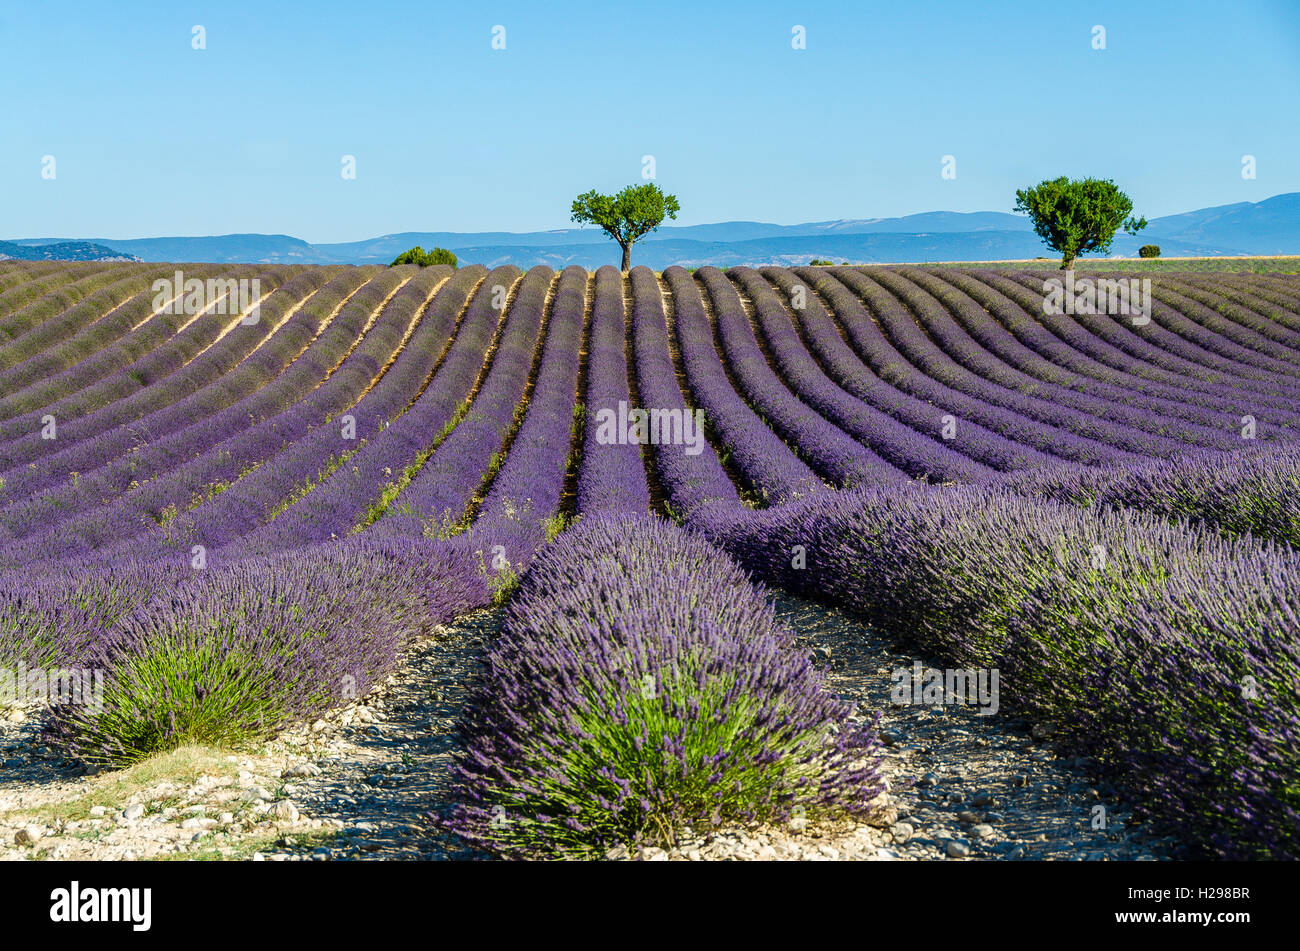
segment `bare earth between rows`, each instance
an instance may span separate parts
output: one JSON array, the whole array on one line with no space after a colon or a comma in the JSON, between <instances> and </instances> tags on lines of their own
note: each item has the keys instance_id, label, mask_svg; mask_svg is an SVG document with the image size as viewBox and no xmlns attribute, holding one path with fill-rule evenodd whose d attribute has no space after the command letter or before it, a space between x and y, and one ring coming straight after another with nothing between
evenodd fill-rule
<instances>
[{"instance_id":1,"label":"bare earth between rows","mask_svg":"<svg viewBox=\"0 0 1300 951\"><path fill-rule=\"evenodd\" d=\"M284 734L260 749L230 755L201 751L158 769L81 775L36 745L36 717L0 722L0 859L251 858L255 860L468 859L484 857L437 831L425 817L451 802L456 720L483 651L497 629L500 611L480 611L441 631L412 650L392 679L360 702L306 728ZM1163 860L1181 856L1179 842L1135 820L1086 760L1057 755L1049 737L1004 713L982 716L974 706L897 705L891 702L891 673L921 660L832 608L778 595L776 609L827 674L830 687L857 707L858 718L882 711L883 773L889 787L888 808L871 822L687 831L669 849L611 850L608 857L656 860L761 859L968 860L972 859Z\"/></svg>"}]
</instances>

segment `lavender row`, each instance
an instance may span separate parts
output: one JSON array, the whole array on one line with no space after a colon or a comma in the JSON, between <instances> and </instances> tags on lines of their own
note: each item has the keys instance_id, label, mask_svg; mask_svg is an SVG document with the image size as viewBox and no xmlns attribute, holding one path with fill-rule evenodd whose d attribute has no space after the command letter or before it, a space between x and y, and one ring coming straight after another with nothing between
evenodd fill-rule
<instances>
[{"instance_id":1,"label":"lavender row","mask_svg":"<svg viewBox=\"0 0 1300 951\"><path fill-rule=\"evenodd\" d=\"M1166 517L1202 523L1226 536L1252 536L1300 548L1300 499L1295 488L1300 485L1300 444L1267 445L1229 453L1198 450L1169 460L1148 460L1135 464L1102 468L1067 466L1047 471L1018 473L1003 482L1008 488L1038 498L1048 498L1084 507L1120 506Z\"/></svg>"},{"instance_id":2,"label":"lavender row","mask_svg":"<svg viewBox=\"0 0 1300 951\"><path fill-rule=\"evenodd\" d=\"M363 387L367 381L348 373L330 388L321 386L357 343L371 316L412 272L383 271L342 304L325 330L295 359L286 353L280 362L293 361L282 374L226 408L89 475L26 503L0 512L0 523L24 535L43 528L44 532L3 550L5 559L49 557L48 551L59 552L53 557L72 557L94 551L118 537L126 524L137 528L148 518L163 520L168 508L187 503L193 493L205 491L215 483L235 478L244 468L261 462L303 433L276 431L276 418L312 391L324 403L330 396L346 405L360 393L358 388L348 399L346 387ZM89 507L93 509L72 519L61 513ZM137 473L148 476L142 484L132 487ZM318 330L328 314L316 321Z\"/></svg>"},{"instance_id":3,"label":"lavender row","mask_svg":"<svg viewBox=\"0 0 1300 951\"><path fill-rule=\"evenodd\" d=\"M469 305L454 342L421 397L391 426L383 429L340 468L267 525L233 542L224 555L239 558L247 553L282 550L321 539L345 536L387 511L383 506L406 485L458 420L458 410L473 391L500 323L508 289L519 280L520 271L510 265L489 272ZM421 525L413 531L388 531L389 536L421 537Z\"/></svg>"},{"instance_id":4,"label":"lavender row","mask_svg":"<svg viewBox=\"0 0 1300 951\"><path fill-rule=\"evenodd\" d=\"M1149 323L1140 327L1133 325L1128 317L1117 319L1105 314L1089 315L1085 330L1096 339L1114 347L1122 356L1126 353L1135 372L1150 366L1169 376L1173 385L1180 385L1211 392L1235 394L1237 399L1250 399L1255 405L1268 406L1271 412L1295 413L1295 400L1272 393L1266 380L1252 378L1249 370L1225 368L1226 364L1158 325ZM1005 280L1014 288L1018 286L1041 299L1043 282L1040 277L1012 272L997 279L999 288Z\"/></svg>"},{"instance_id":5,"label":"lavender row","mask_svg":"<svg viewBox=\"0 0 1300 951\"><path fill-rule=\"evenodd\" d=\"M739 506L739 495L701 431L693 407L687 407L676 379L676 372L671 358L662 295L654 273L646 267L633 268L628 277L633 291L632 327L634 344L633 364L641 406L635 408L669 422L655 427L651 416L646 419L647 437L653 441L655 468L676 513L684 516L699 506L717 503ZM694 444L687 444L687 425L693 427ZM673 428L674 413L681 425ZM648 430L658 428L658 436ZM629 416L628 435L632 436Z\"/></svg>"},{"instance_id":6,"label":"lavender row","mask_svg":"<svg viewBox=\"0 0 1300 951\"><path fill-rule=\"evenodd\" d=\"M1072 367L1062 366L1021 341L1007 325L1026 315L1016 305L995 293L983 293L954 279L950 281L924 271L903 268L899 273L941 300L967 333L995 357L1017 372L1046 384L1043 395L1055 402L1065 402L1082 410L1164 438L1199 447L1230 448L1236 438L1240 418L1208 418L1206 422L1185 420L1185 404L1148 398L1125 387L1119 387L1076 372ZM1057 344L1056 357L1066 356L1067 349Z\"/></svg>"},{"instance_id":7,"label":"lavender row","mask_svg":"<svg viewBox=\"0 0 1300 951\"><path fill-rule=\"evenodd\" d=\"M57 545L71 547L67 555L103 559L140 545L136 537L151 529L158 557L176 557L178 548L187 559L193 546L185 537L193 521L187 509L208 495L231 490L225 487L286 449L351 406L383 370L401 342L414 317L449 269L423 270L401 285L384 304L389 289L383 284L362 289L338 314L327 333L313 345L317 357L328 355L332 344L357 345L340 360L323 383L288 399L284 408L250 425L246 420L223 438L218 430L209 450L194 453L99 510L92 510L83 518L59 527ZM361 330L377 310L374 325L361 337ZM402 289L410 293L399 302ZM263 393L285 382L283 378Z\"/></svg>"},{"instance_id":8,"label":"lavender row","mask_svg":"<svg viewBox=\"0 0 1300 951\"><path fill-rule=\"evenodd\" d=\"M1183 336L1239 362L1259 367L1279 377L1291 386L1300 386L1295 378L1300 372L1300 355L1295 350L1270 340L1235 320L1231 310L1221 313L1217 307L1213 309L1179 291L1169 282L1153 282L1153 297L1164 302L1184 320L1185 324L1169 323Z\"/></svg>"},{"instance_id":9,"label":"lavender row","mask_svg":"<svg viewBox=\"0 0 1300 951\"><path fill-rule=\"evenodd\" d=\"M1126 456L1111 447L1032 418L982 397L989 395L1006 395L1006 391L980 380L937 348L899 300L874 284L856 282L851 273L833 274L812 268L798 270L799 275L830 302L834 314L857 355L881 377L920 400L948 410L951 417L946 423L954 442L962 444L965 421L973 422L1003 437L1045 455L1094 464L1118 461ZM874 320L863 305L863 299L871 306Z\"/></svg>"},{"instance_id":10,"label":"lavender row","mask_svg":"<svg viewBox=\"0 0 1300 951\"><path fill-rule=\"evenodd\" d=\"M0 390L0 396L8 394L16 385L21 386L35 377L24 380L21 375L16 376L11 372L16 366L65 340L138 294L145 294L155 278L164 274L157 265L149 269L134 269L125 273L109 271L105 276L96 275L90 278L79 288L68 288L40 299L4 321L5 329L12 332L12 338L0 348L0 377L8 381ZM77 293L83 290L92 292L78 298Z\"/></svg>"},{"instance_id":11,"label":"lavender row","mask_svg":"<svg viewBox=\"0 0 1300 951\"><path fill-rule=\"evenodd\" d=\"M621 272L606 264L596 271L588 359L588 377L584 408L585 430L576 490L576 510L585 517L598 514L648 513L650 505L649 487L639 445L603 438L597 408L630 405L629 370L625 344L626 330Z\"/></svg>"},{"instance_id":12,"label":"lavender row","mask_svg":"<svg viewBox=\"0 0 1300 951\"><path fill-rule=\"evenodd\" d=\"M659 519L596 517L565 534L538 558L513 601L462 717L459 731L467 741L456 771L464 793L443 824L473 844L512 857L601 857L611 846L666 843L683 824L703 829L733 822L781 822L797 812L812 817L869 813L882 788L873 726L852 724L848 705L837 699L738 565L697 536Z\"/></svg>"},{"instance_id":13,"label":"lavender row","mask_svg":"<svg viewBox=\"0 0 1300 951\"><path fill-rule=\"evenodd\" d=\"M979 379L982 398L998 402L1019 413L1060 427L1073 434L1099 442L1125 453L1153 456L1169 455L1185 447L1175 441L1145 432L1134 425L1142 415L1116 407L1087 395L1045 384L1007 365L981 347L951 316L947 307L974 309L976 320L981 312L962 294L945 294L945 301L938 301L930 292L889 269L873 272L873 278L905 304L923 329L951 361L968 372L966 379Z\"/></svg>"},{"instance_id":14,"label":"lavender row","mask_svg":"<svg viewBox=\"0 0 1300 951\"><path fill-rule=\"evenodd\" d=\"M491 478L503 459L502 450L519 412L546 324L546 300L556 273L541 264L529 270L520 281L485 376L463 417L431 454L371 531L387 535L455 534L461 528L477 492ZM454 403L448 402L443 418L451 422ZM459 378L473 382L473 374L467 366ZM467 386L456 395L463 401Z\"/></svg>"},{"instance_id":15,"label":"lavender row","mask_svg":"<svg viewBox=\"0 0 1300 951\"><path fill-rule=\"evenodd\" d=\"M1193 377L1175 361L1157 362L1161 352L1113 321L1105 325L1091 316L1079 317L1046 311L1042 292L1035 293L1003 274L987 271L973 271L947 277L977 296L979 284L1016 302L1033 320L1008 324L1009 329L1025 333L1026 342L1048 355L1055 352L1048 334L1096 362L1091 374L1160 398L1171 404L1181 400L1189 413L1200 413L1198 406L1237 421L1248 412L1267 424L1269 429L1300 424L1300 414L1284 409L1285 401L1265 400L1236 388L1222 377L1197 368Z\"/></svg>"},{"instance_id":16,"label":"lavender row","mask_svg":"<svg viewBox=\"0 0 1300 951\"><path fill-rule=\"evenodd\" d=\"M15 339L42 322L56 317L96 290L143 272L152 266L142 264L85 268L73 268L24 283L0 297L0 352Z\"/></svg>"},{"instance_id":17,"label":"lavender row","mask_svg":"<svg viewBox=\"0 0 1300 951\"><path fill-rule=\"evenodd\" d=\"M1218 276L1219 280L1230 283L1235 286L1249 289L1251 293L1284 308L1278 320L1295 330L1300 323L1300 288L1294 280L1286 280L1284 276L1256 274L1245 276L1227 274Z\"/></svg>"},{"instance_id":18,"label":"lavender row","mask_svg":"<svg viewBox=\"0 0 1300 951\"><path fill-rule=\"evenodd\" d=\"M500 544L509 563L523 571L546 539L545 524L558 513L566 479L573 432L586 299L587 271L574 265L562 271L552 304L542 356L521 426L511 441L505 459L471 526L474 542L488 550Z\"/></svg>"},{"instance_id":19,"label":"lavender row","mask_svg":"<svg viewBox=\"0 0 1300 951\"><path fill-rule=\"evenodd\" d=\"M0 279L0 340L12 339L3 329L7 318L32 302L61 288L90 277L109 268L111 264L95 264L84 267L68 266L63 262L26 262L31 263L53 264L55 266L36 269L12 267L15 262L3 262L9 265Z\"/></svg>"},{"instance_id":20,"label":"lavender row","mask_svg":"<svg viewBox=\"0 0 1300 951\"><path fill-rule=\"evenodd\" d=\"M1050 722L1061 746L1098 759L1146 810L1179 824L1187 838L1210 852L1232 857L1300 858L1300 806L1293 783L1300 766L1300 697L1295 688L1300 659L1295 636L1300 609L1300 582L1293 551L1247 539L1225 540L1212 531L1125 509L1090 510L985 487L912 487L846 491L728 520L706 512L705 531L762 580L829 601L914 644L948 666L999 670L1001 708ZM797 545L805 559L791 559Z\"/></svg>"},{"instance_id":21,"label":"lavender row","mask_svg":"<svg viewBox=\"0 0 1300 951\"><path fill-rule=\"evenodd\" d=\"M1300 320L1300 315L1283 313L1277 307L1261 307L1260 302L1235 291L1225 291L1217 281L1202 285L1186 280L1173 282L1172 289L1183 298L1210 309L1212 313L1222 318L1219 322L1220 332L1242 346L1273 357L1291 366L1291 376L1300 371L1300 333L1286 325ZM1197 314L1186 314L1194 319ZM1272 316L1265 316L1265 310Z\"/></svg>"},{"instance_id":22,"label":"lavender row","mask_svg":"<svg viewBox=\"0 0 1300 951\"><path fill-rule=\"evenodd\" d=\"M395 669L400 652L432 629L486 602L488 590L471 554L454 544L360 538L278 557L195 571L178 584L173 571L124 567L79 586L91 594L113 588L129 590L128 602L79 657L79 664L106 672L101 705L65 704L51 710L41 741L85 762L120 767L186 744L233 745L267 739L286 727L307 722L366 693ZM29 633L37 640L59 630L58 614L29 616ZM101 601L123 601L110 592ZM71 647L83 646L74 635Z\"/></svg>"},{"instance_id":23,"label":"lavender row","mask_svg":"<svg viewBox=\"0 0 1300 951\"><path fill-rule=\"evenodd\" d=\"M401 487L419 467L421 455L437 444L446 427L455 421L457 409L471 393L499 323L507 289L519 279L519 269L507 265L486 275L469 304L451 346L417 400L390 426L382 427L339 468L268 523L249 533L243 520L223 531L219 538L238 534L223 553L226 558L239 558L248 553L280 550L322 539L341 538L360 526L384 493ZM257 480L249 484L248 495L257 503L253 512L260 519L268 504L285 501L280 467L271 469L274 481ZM311 461L293 456L283 458L287 478L300 477ZM205 530L216 528L209 519Z\"/></svg>"},{"instance_id":24,"label":"lavender row","mask_svg":"<svg viewBox=\"0 0 1300 951\"><path fill-rule=\"evenodd\" d=\"M456 360L454 346L463 349L480 332L469 317L456 327L471 295L484 279L485 269L472 265L457 272L439 291L419 317L414 333L391 366L361 400L328 425L320 425L223 492L186 513L179 537L181 549L187 550L198 542L215 551L270 522L282 506L288 506L299 493L332 491L345 474L330 474L346 462L346 472L359 477L363 471L400 470L403 433L428 429L419 413L445 377L434 375L445 350L448 354L443 364ZM395 315L394 327L418 312L426 287L411 281L389 304ZM377 470L376 454L385 458ZM374 495L373 486L363 505ZM280 516L291 517L289 508ZM408 449L408 458L418 450Z\"/></svg>"},{"instance_id":25,"label":"lavender row","mask_svg":"<svg viewBox=\"0 0 1300 951\"><path fill-rule=\"evenodd\" d=\"M60 273L70 275L75 269L64 262L56 261L26 261L8 260L0 263L0 314L7 313L9 309L4 305L5 297L11 289Z\"/></svg>"},{"instance_id":26,"label":"lavender row","mask_svg":"<svg viewBox=\"0 0 1300 951\"><path fill-rule=\"evenodd\" d=\"M106 372L82 370L83 364L77 364L45 383L36 384L26 390L27 397L0 400L18 412L0 423L0 439L8 443L0 454L0 469L9 466L14 441L40 431L46 414L54 416L66 430L67 424L159 383L201 355L224 336L228 336L244 317L237 314L220 316L206 311L165 342L134 360L114 347L102 352L99 358L112 364ZM258 276L265 296L271 294L304 268L275 268ZM28 412L21 411L22 404L27 404Z\"/></svg>"},{"instance_id":27,"label":"lavender row","mask_svg":"<svg viewBox=\"0 0 1300 951\"><path fill-rule=\"evenodd\" d=\"M958 362L929 336L927 325L916 316L915 307L859 272L846 268L833 269L831 276L863 301L918 376L913 378L914 385L925 376L963 394L968 401L962 411L1007 436L1063 458L1095 465L1135 459L1137 454L1114 446L1100 436L1112 428L1089 416L988 381ZM843 314L850 335L856 339L872 340L874 322L863 307L847 306ZM917 288L920 297L912 298L912 304L942 309ZM870 359L871 349L858 345L864 358ZM1149 442L1148 434L1137 434L1140 441ZM901 370L891 366L887 372L897 375Z\"/></svg>"},{"instance_id":28,"label":"lavender row","mask_svg":"<svg viewBox=\"0 0 1300 951\"><path fill-rule=\"evenodd\" d=\"M985 425L986 420L1021 435L1020 430L1036 428L1010 414L981 406L961 394L922 380L920 388L936 402L919 399L891 380L886 382L847 344L811 286L804 282L810 276L821 281L824 275L768 267L762 272L792 303L791 309L803 331L803 338L837 386L913 430L981 464L1000 471L1052 464L1057 459ZM901 357L886 343L886 349L877 348L877 366ZM1050 445L1060 443L1060 434L1039 426L1041 442ZM831 283L850 308L857 302L839 284ZM964 411L959 425L944 419L954 410Z\"/></svg>"},{"instance_id":29,"label":"lavender row","mask_svg":"<svg viewBox=\"0 0 1300 951\"><path fill-rule=\"evenodd\" d=\"M1289 384L1279 384L1277 376L1257 367L1234 361L1182 335L1169 327L1180 329L1195 335L1190 322L1159 301L1152 299L1152 321L1140 327L1120 326L1119 346L1128 350L1130 335L1142 339L1149 347L1145 352L1154 355L1154 363L1203 379L1232 384L1246 393L1269 399L1269 404L1285 409L1294 409L1297 393L1287 392ZM1090 325L1099 333L1114 335L1113 325L1122 323L1109 315L1099 314L1092 318ZM1014 272L1012 278L1030 289L1041 292L1042 277ZM1125 317L1122 324L1131 324Z\"/></svg>"},{"instance_id":30,"label":"lavender row","mask_svg":"<svg viewBox=\"0 0 1300 951\"><path fill-rule=\"evenodd\" d=\"M709 425L714 429L736 467L752 489L768 504L778 504L822 490L826 486L807 465L795 455L736 391L717 352L713 332L696 285L685 269L675 266L663 271L663 278L671 289L675 329L682 360L693 397L705 411Z\"/></svg>"},{"instance_id":31,"label":"lavender row","mask_svg":"<svg viewBox=\"0 0 1300 951\"><path fill-rule=\"evenodd\" d=\"M64 396L81 393L101 381L124 372L136 362L145 360L157 350L171 344L186 330L192 335L194 326L203 327L208 340L213 339L231 319L218 316L225 302L211 301L199 315L187 314L178 306L156 312L151 301L141 295L113 312L132 329L115 341L100 345L109 336L108 327L98 320L88 333L40 355L39 366L33 361L15 368L13 373L28 367L39 371L37 378L25 387L13 390L0 400L0 419L9 425L18 414L40 410ZM248 281L261 273L249 265L221 272L232 279ZM257 280L265 277L273 289L284 282L278 273L257 276Z\"/></svg>"},{"instance_id":32,"label":"lavender row","mask_svg":"<svg viewBox=\"0 0 1300 951\"><path fill-rule=\"evenodd\" d=\"M228 346L213 349L161 386L141 392L84 420L72 421L63 438L72 444L63 449L58 439L46 441L37 433L14 444L23 454L5 474L4 497L11 500L52 490L50 505L61 511L75 511L80 475L105 478L104 492L121 491L141 469L137 459L146 441L185 440L184 430L242 401L279 377L312 343L335 310L352 297L369 275L349 268L322 288L314 277L292 283L263 304L262 313L271 332L262 327L240 327L227 336ZM0 510L0 525L14 532L24 519L13 503ZM40 460L21 465L22 458Z\"/></svg>"},{"instance_id":33,"label":"lavender row","mask_svg":"<svg viewBox=\"0 0 1300 951\"><path fill-rule=\"evenodd\" d=\"M183 365L177 372L145 386L133 376L139 367L126 372L127 382L138 384L132 393L82 415L82 403L77 394L39 414L15 418L3 425L29 430L0 448L0 467L13 496L62 481L70 471L87 472L136 446L145 432L157 439L202 417L202 407L183 403L183 411L166 412L167 408L220 381L261 348L280 353L281 346L277 328L288 317L292 327L292 316L334 276L335 288L323 292L316 302L324 306L336 291L353 291L362 277L332 269L310 269L268 296L261 306L258 325L237 325L220 341ZM56 417L56 439L45 439L46 414ZM145 425L127 426L145 418Z\"/></svg>"},{"instance_id":34,"label":"lavender row","mask_svg":"<svg viewBox=\"0 0 1300 951\"><path fill-rule=\"evenodd\" d=\"M85 315L84 326L75 328L73 334L51 345L47 345L7 370L0 370L0 387L5 401L26 396L29 391L74 366L84 365L91 382L106 373L103 355L120 348L125 350L140 346L152 348L173 335L189 318L177 308L154 308L158 295L150 285L141 292L106 313ZM196 272L200 281L216 273L216 266L205 266ZM24 346L35 338L29 337L14 346ZM3 413L6 418L13 413Z\"/></svg>"},{"instance_id":35,"label":"lavender row","mask_svg":"<svg viewBox=\"0 0 1300 951\"><path fill-rule=\"evenodd\" d=\"M982 481L992 477L994 470L904 424L845 390L826 374L808 351L792 323L782 299L758 272L747 268L736 268L728 272L732 280L737 280L753 302L757 319L770 351L784 379L803 400L892 465L913 477L939 482ZM939 432L945 423L940 412L932 412L932 428Z\"/></svg>"},{"instance_id":36,"label":"lavender row","mask_svg":"<svg viewBox=\"0 0 1300 951\"><path fill-rule=\"evenodd\" d=\"M799 452L812 468L840 487L904 479L905 474L882 459L795 396L766 361L735 286L717 268L705 267L695 272L710 297L717 324L716 332L728 365L735 377L742 393L774 430Z\"/></svg>"},{"instance_id":37,"label":"lavender row","mask_svg":"<svg viewBox=\"0 0 1300 951\"><path fill-rule=\"evenodd\" d=\"M1185 275L1179 285L1184 291L1199 290L1239 303L1258 317L1251 318L1248 313L1244 320L1248 325L1271 337L1287 342L1300 335L1300 299L1286 295L1273 286L1252 280L1243 280L1233 275Z\"/></svg>"}]
</instances>

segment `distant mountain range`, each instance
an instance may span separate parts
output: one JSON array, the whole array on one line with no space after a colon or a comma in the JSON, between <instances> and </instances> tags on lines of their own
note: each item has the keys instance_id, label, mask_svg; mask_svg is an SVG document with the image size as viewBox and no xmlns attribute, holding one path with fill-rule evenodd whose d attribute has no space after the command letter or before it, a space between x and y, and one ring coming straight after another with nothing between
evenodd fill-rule
<instances>
[{"instance_id":1,"label":"distant mountain range","mask_svg":"<svg viewBox=\"0 0 1300 951\"><path fill-rule=\"evenodd\" d=\"M805 264L814 257L859 263L883 263L998 260L1056 256L1035 236L1027 217L999 212L962 213L939 211L894 218L844 220L785 225L744 221L662 228L633 248L633 262L661 269L667 266ZM540 232L407 232L347 243L314 244L286 235L240 234L217 236L75 241L36 238L0 243L0 256L21 257L234 263L385 264L414 245L452 249L463 262L526 267L542 263L558 268L574 264L590 268L619 262L618 247L596 228L569 229ZM1137 237L1117 235L1111 253L1133 257L1142 244L1158 243L1164 257L1300 253L1300 193L1287 193L1256 203L1242 202L1153 219ZM91 248L107 257L88 257Z\"/></svg>"}]
</instances>

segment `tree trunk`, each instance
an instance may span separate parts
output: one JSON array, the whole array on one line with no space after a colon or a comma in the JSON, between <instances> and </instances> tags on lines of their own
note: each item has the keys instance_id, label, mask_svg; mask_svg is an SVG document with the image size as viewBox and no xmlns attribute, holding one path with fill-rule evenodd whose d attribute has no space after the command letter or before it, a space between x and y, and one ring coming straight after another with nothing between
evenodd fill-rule
<instances>
[{"instance_id":1,"label":"tree trunk","mask_svg":"<svg viewBox=\"0 0 1300 951\"><path fill-rule=\"evenodd\" d=\"M1063 260L1060 269L1064 271L1072 269L1073 264L1077 255L1070 253L1065 253L1063 256Z\"/></svg>"},{"instance_id":2,"label":"tree trunk","mask_svg":"<svg viewBox=\"0 0 1300 951\"><path fill-rule=\"evenodd\" d=\"M630 259L631 243L622 244L622 263L621 268L622 272L626 273L630 271Z\"/></svg>"}]
</instances>

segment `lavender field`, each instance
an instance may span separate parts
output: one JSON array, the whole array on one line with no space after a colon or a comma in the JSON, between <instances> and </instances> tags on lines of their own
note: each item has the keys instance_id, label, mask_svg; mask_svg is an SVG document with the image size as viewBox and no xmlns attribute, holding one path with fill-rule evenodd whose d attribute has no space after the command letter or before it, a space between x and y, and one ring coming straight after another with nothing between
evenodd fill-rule
<instances>
[{"instance_id":1,"label":"lavender field","mask_svg":"<svg viewBox=\"0 0 1300 951\"><path fill-rule=\"evenodd\" d=\"M390 678L411 648L485 606L504 612L459 710L455 804L427 817L428 830L501 858L603 857L614 847L670 844L680 829L867 818L887 799L878 724L839 695L772 606L777 589L839 610L952 670L997 673L1000 713L1043 726L1060 752L1084 758L1155 822L1174 825L1190 855L1300 859L1300 276L1214 270L1153 271L1141 292L1135 275L1090 268L1064 301L1044 284L1060 272L1000 267L831 267L564 269L3 262L0 266L0 665L11 705L23 705L21 672L84 672L95 702L57 702L49 675L46 702L30 704L43 744L68 762L114 771L192 743L236 750L318 720ZM1121 280L1136 306L1111 307Z\"/></svg>"}]
</instances>

